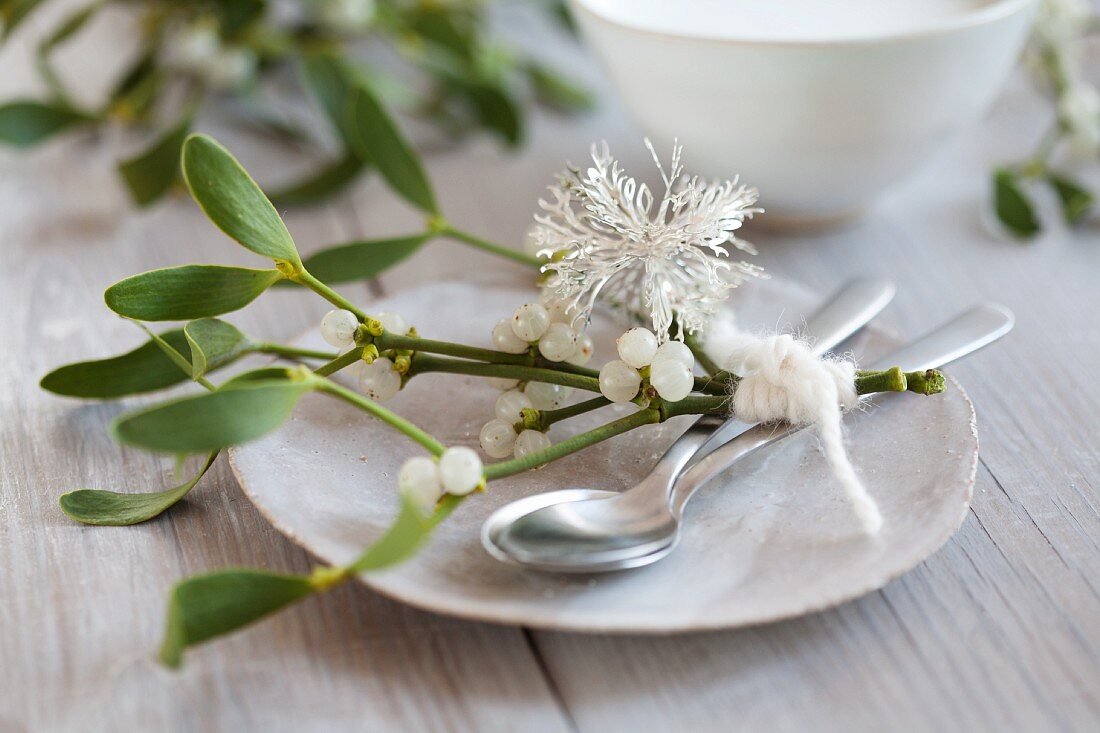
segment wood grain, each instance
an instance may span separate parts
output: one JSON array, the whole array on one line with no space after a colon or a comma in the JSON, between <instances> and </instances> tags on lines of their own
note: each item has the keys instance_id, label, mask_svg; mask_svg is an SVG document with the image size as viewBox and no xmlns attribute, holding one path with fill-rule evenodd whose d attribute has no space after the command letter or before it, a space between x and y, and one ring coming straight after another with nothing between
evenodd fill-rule
<instances>
[{"instance_id":1,"label":"wood grain","mask_svg":"<svg viewBox=\"0 0 1100 733\"><path fill-rule=\"evenodd\" d=\"M401 730L541 731L918 730L1095 730L1100 724L1100 405L1092 373L1100 362L1100 232L1093 226L1070 237L1056 225L1043 239L1026 246L992 237L978 218L989 165L1026 147L1044 123L1025 86L1016 86L988 119L917 180L890 194L865 222L847 231L818 236L777 235L749 228L765 266L826 290L853 273L894 276L901 292L886 317L904 333L916 334L982 297L1013 306L1020 322L1011 338L954 369L978 406L982 456L972 515L943 551L884 590L830 612L750 630L652 639L553 634L459 622L412 610L354 586L315 598L232 638L198 649L178 675L153 664L168 587L183 575L232 564L305 571L311 559L271 529L241 495L221 463L188 500L164 518L132 529L75 526L57 510L56 495L74 487L152 490L170 485L168 463L112 444L104 429L120 406L79 404L43 394L35 382L48 368L76 358L114 353L139 341L139 334L100 305L105 285L142 269L193 261L255 264L257 260L218 234L185 199L142 213L129 208L109 163L135 141L119 136L70 138L26 155L0 153L0 297L5 315L0 335L0 730ZM445 209L457 223L504 241L520 241L537 195L564 159L581 160L589 142L607 137L633 169L647 164L637 136L584 58L558 47L546 47L589 76L609 101L601 113L571 123L548 115L536 120L528 149L512 158L484 140L434 157L429 164ZM418 221L370 178L333 207L290 214L289 226L304 250L343 238L413 231ZM433 244L385 278L387 290L476 271L517 279L522 272L452 244ZM284 291L262 299L233 320L248 332L279 339L317 322L325 307L305 294ZM289 174L303 162L233 136L228 140L245 165L271 180ZM29 84L29 45L12 44L1 53L0 95ZM367 302L373 292L362 285L348 291Z\"/></svg>"}]
</instances>

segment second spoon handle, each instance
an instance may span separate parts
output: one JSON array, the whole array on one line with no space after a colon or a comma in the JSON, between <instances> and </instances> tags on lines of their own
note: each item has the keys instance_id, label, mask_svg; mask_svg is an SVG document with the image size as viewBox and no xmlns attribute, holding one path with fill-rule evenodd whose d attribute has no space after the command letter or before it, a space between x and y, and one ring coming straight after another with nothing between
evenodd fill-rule
<instances>
[{"instance_id":1,"label":"second spoon handle","mask_svg":"<svg viewBox=\"0 0 1100 733\"><path fill-rule=\"evenodd\" d=\"M998 304L988 303L974 307L947 323L874 364L872 369L884 369L896 365L907 371L917 371L939 367L972 353L1000 338L1011 330L1014 324L1014 315L1006 308ZM696 489L727 468L738 459L759 448L782 439L802 428L785 430L775 425L757 425L724 444L684 471L674 487L671 509L678 516Z\"/></svg>"}]
</instances>

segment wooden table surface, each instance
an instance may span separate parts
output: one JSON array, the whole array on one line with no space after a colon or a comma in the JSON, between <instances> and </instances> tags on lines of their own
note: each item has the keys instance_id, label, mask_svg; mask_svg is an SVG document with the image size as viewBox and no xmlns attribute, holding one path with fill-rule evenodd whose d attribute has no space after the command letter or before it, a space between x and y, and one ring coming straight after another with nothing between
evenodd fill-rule
<instances>
[{"instance_id":1,"label":"wooden table surface","mask_svg":"<svg viewBox=\"0 0 1100 733\"><path fill-rule=\"evenodd\" d=\"M182 672L165 671L154 662L170 585L186 575L233 564L305 572L312 558L272 529L240 493L222 459L189 499L160 519L132 528L89 528L71 522L57 508L58 494L79 487L150 491L171 485L171 467L163 460L113 444L105 428L128 404L82 404L48 395L35 385L41 374L60 363L123 351L142 335L102 307L104 286L134 272L185 262L256 263L211 227L186 197L144 212L130 208L110 162L139 143L125 134L69 137L28 154L0 153L0 355L0 730L588 731L877 730L1096 730L1100 723L1100 398L1093 370L1100 368L1100 234L1095 226L1070 235L1055 224L1040 240L1025 246L989 235L980 215L990 164L1027 149L1044 119L1029 88L1017 80L989 116L915 180L890 193L865 221L846 231L793 237L747 227L768 269L826 291L854 273L892 277L901 288L885 319L911 336L981 299L997 299L1016 310L1019 325L1009 339L952 370L970 391L978 413L981 453L972 510L957 535L929 560L878 592L824 613L758 628L657 638L564 634L457 621L398 605L354 584L298 605L260 625L192 652ZM503 241L520 242L540 191L565 159L581 160L590 141L607 138L635 170L646 162L639 135L626 121L612 92L599 111L578 121L539 115L523 151L511 156L484 139L429 158L445 210L461 225ZM412 231L417 219L370 177L330 207L288 213L289 226L305 252L344 239ZM511 280L524 273L456 246L434 243L379 283L348 289L366 304L379 293L491 266ZM232 318L248 332L283 339L317 323L326 307L308 294L279 291ZM304 161L211 123L262 181L285 179ZM28 43L16 43L0 54L0 98L31 87ZM569 52L564 62L605 90L587 55ZM68 54L71 62L96 49L83 41ZM96 78L94 65L72 63L76 73Z\"/></svg>"}]
</instances>

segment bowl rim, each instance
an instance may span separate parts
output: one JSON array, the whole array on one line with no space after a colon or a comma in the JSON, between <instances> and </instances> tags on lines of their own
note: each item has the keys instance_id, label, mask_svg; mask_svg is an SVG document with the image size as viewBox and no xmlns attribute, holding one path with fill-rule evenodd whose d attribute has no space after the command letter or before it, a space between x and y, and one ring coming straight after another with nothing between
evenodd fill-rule
<instances>
[{"instance_id":1,"label":"bowl rim","mask_svg":"<svg viewBox=\"0 0 1100 733\"><path fill-rule=\"evenodd\" d=\"M1009 17L1038 4L1039 0L996 0L966 11L934 24L885 33L865 35L802 39L771 37L751 38L701 33L668 32L630 24L597 10L594 6L600 0L568 0L570 6L574 12L587 15L593 19L635 34L698 43L745 46L797 47L864 46L926 38L986 25Z\"/></svg>"}]
</instances>

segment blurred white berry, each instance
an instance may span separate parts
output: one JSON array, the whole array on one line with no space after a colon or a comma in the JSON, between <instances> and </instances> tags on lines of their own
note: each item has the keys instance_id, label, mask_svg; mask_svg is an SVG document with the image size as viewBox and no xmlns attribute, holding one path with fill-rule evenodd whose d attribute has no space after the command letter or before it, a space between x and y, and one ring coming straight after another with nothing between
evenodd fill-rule
<instances>
[{"instance_id":1,"label":"blurred white berry","mask_svg":"<svg viewBox=\"0 0 1100 733\"><path fill-rule=\"evenodd\" d=\"M493 388L504 391L511 390L517 387L519 383L519 380L507 378L501 378L491 377L485 379L486 384Z\"/></svg>"},{"instance_id":2,"label":"blurred white berry","mask_svg":"<svg viewBox=\"0 0 1100 733\"><path fill-rule=\"evenodd\" d=\"M359 325L358 320L354 314L344 309L334 309L326 313L321 322L321 333L326 342L335 347L343 347L353 343L354 337Z\"/></svg>"},{"instance_id":3,"label":"blurred white berry","mask_svg":"<svg viewBox=\"0 0 1100 733\"><path fill-rule=\"evenodd\" d=\"M637 370L620 360L613 360L604 365L600 371L599 378L600 391L610 402L623 403L631 401L638 393L641 382L641 377Z\"/></svg>"},{"instance_id":4,"label":"blurred white berry","mask_svg":"<svg viewBox=\"0 0 1100 733\"><path fill-rule=\"evenodd\" d=\"M1059 117L1067 130L1070 150L1073 154L1083 158L1093 155L1100 149L1100 94L1095 87L1085 82L1077 81L1070 84L1060 96L1058 109Z\"/></svg>"},{"instance_id":5,"label":"blurred white berry","mask_svg":"<svg viewBox=\"0 0 1100 733\"><path fill-rule=\"evenodd\" d=\"M530 400L534 408L541 410L548 410L557 409L563 406L573 392L573 388L561 385L538 382L528 382L524 389L524 393Z\"/></svg>"},{"instance_id":6,"label":"blurred white berry","mask_svg":"<svg viewBox=\"0 0 1100 733\"><path fill-rule=\"evenodd\" d=\"M526 352L529 347L528 342L516 336L512 328L512 324L510 319L503 319L497 323L492 332L492 340L495 349L502 352L513 354L518 354Z\"/></svg>"},{"instance_id":7,"label":"blurred white berry","mask_svg":"<svg viewBox=\"0 0 1100 733\"><path fill-rule=\"evenodd\" d=\"M204 66L202 73L208 83L215 89L229 91L240 88L253 79L256 72L258 60L254 52L247 48L235 47L222 47Z\"/></svg>"},{"instance_id":8,"label":"blurred white berry","mask_svg":"<svg viewBox=\"0 0 1100 733\"><path fill-rule=\"evenodd\" d=\"M480 445L486 454L493 458L505 458L511 455L517 436L512 423L500 418L494 418L485 424L480 433L479 438Z\"/></svg>"},{"instance_id":9,"label":"blurred white berry","mask_svg":"<svg viewBox=\"0 0 1100 733\"><path fill-rule=\"evenodd\" d=\"M468 494L477 488L483 480L483 472L482 463L476 452L468 447L461 446L448 448L444 451L439 460L439 474L444 488L448 493L459 496Z\"/></svg>"},{"instance_id":10,"label":"blurred white berry","mask_svg":"<svg viewBox=\"0 0 1100 733\"><path fill-rule=\"evenodd\" d=\"M365 27L372 21L376 12L375 0L326 0L320 4L319 13L319 20L322 25L335 32L342 33L352 33Z\"/></svg>"},{"instance_id":11,"label":"blurred white berry","mask_svg":"<svg viewBox=\"0 0 1100 733\"><path fill-rule=\"evenodd\" d=\"M653 387L662 398L669 401L679 401L690 393L694 384L693 376L690 368L681 361L675 358L655 359L650 368L649 381Z\"/></svg>"},{"instance_id":12,"label":"blurred white berry","mask_svg":"<svg viewBox=\"0 0 1100 733\"><path fill-rule=\"evenodd\" d=\"M672 359L681 362L690 369L694 368L695 358L690 348L680 341L670 340L659 347L651 364L655 364L662 359Z\"/></svg>"},{"instance_id":13,"label":"blurred white berry","mask_svg":"<svg viewBox=\"0 0 1100 733\"><path fill-rule=\"evenodd\" d=\"M535 430L528 429L521 432L516 438L514 442L514 454L515 458L523 458L531 454L550 447L552 443L550 439L545 433Z\"/></svg>"},{"instance_id":14,"label":"blurred white berry","mask_svg":"<svg viewBox=\"0 0 1100 733\"><path fill-rule=\"evenodd\" d=\"M207 22L199 22L185 28L165 42L167 64L191 71L200 71L217 53L222 45L215 25Z\"/></svg>"},{"instance_id":15,"label":"blurred white berry","mask_svg":"<svg viewBox=\"0 0 1100 733\"><path fill-rule=\"evenodd\" d=\"M379 357L369 364L363 364L359 371L359 388L367 397L380 402L389 400L401 390L401 375L393 367L393 362L385 357Z\"/></svg>"},{"instance_id":16,"label":"blurred white berry","mask_svg":"<svg viewBox=\"0 0 1100 733\"><path fill-rule=\"evenodd\" d=\"M514 313L511 320L511 327L516 337L527 342L537 341L547 330L550 324L550 317L546 308L539 303L529 303L521 306Z\"/></svg>"},{"instance_id":17,"label":"blurred white berry","mask_svg":"<svg viewBox=\"0 0 1100 733\"><path fill-rule=\"evenodd\" d=\"M523 391L514 389L503 393L498 397L495 406L495 413L496 417L511 424L518 422L521 418L521 410L534 407L532 401Z\"/></svg>"},{"instance_id":18,"label":"blurred white berry","mask_svg":"<svg viewBox=\"0 0 1100 733\"><path fill-rule=\"evenodd\" d=\"M586 333L582 333L578 335L576 348L573 355L565 361L569 363L578 366L585 366L590 360L594 352L594 343L591 337Z\"/></svg>"},{"instance_id":19,"label":"blurred white berry","mask_svg":"<svg viewBox=\"0 0 1100 733\"><path fill-rule=\"evenodd\" d=\"M443 493L438 466L431 458L421 456L407 460L399 471L397 480L399 490L417 506L426 510L432 509Z\"/></svg>"},{"instance_id":20,"label":"blurred white berry","mask_svg":"<svg viewBox=\"0 0 1100 733\"><path fill-rule=\"evenodd\" d=\"M655 356L658 346L658 342L656 336L646 328L638 327L629 330L619 337L616 342L619 356L627 365L636 369L649 365Z\"/></svg>"},{"instance_id":21,"label":"blurred white berry","mask_svg":"<svg viewBox=\"0 0 1100 733\"><path fill-rule=\"evenodd\" d=\"M400 335L406 335L409 330L408 324L402 316L396 313L390 312L380 312L375 317L382 325L384 329L388 332Z\"/></svg>"},{"instance_id":22,"label":"blurred white berry","mask_svg":"<svg viewBox=\"0 0 1100 733\"><path fill-rule=\"evenodd\" d=\"M551 324L546 332L540 339L538 345L540 354L550 361L559 362L566 360L575 353L577 346L577 335L570 325L560 322Z\"/></svg>"}]
</instances>

